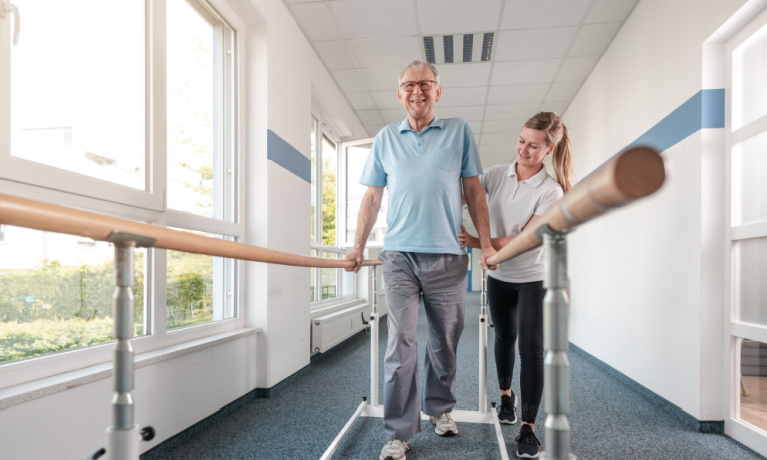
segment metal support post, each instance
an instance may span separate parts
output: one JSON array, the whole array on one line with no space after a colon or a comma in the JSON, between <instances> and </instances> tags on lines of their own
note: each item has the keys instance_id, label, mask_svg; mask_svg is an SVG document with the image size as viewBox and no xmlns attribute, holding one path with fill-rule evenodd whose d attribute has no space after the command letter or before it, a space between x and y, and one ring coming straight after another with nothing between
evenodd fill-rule
<instances>
[{"instance_id":1,"label":"metal support post","mask_svg":"<svg viewBox=\"0 0 767 460\"><path fill-rule=\"evenodd\" d=\"M570 414L569 362L566 354L569 348L568 325L569 303L566 290L568 282L567 267L567 247L565 235L551 230L548 226L544 225L537 232L542 238L544 246L544 285L546 292L544 299L544 346L547 351L544 366L546 409L547 414L545 422L547 447L542 454L542 460L575 460L575 456L570 451L570 430L567 416Z\"/></svg>"},{"instance_id":2,"label":"metal support post","mask_svg":"<svg viewBox=\"0 0 767 460\"><path fill-rule=\"evenodd\" d=\"M487 274L485 268L482 271L480 312L479 319L479 408L478 410L480 414L487 414L487 338L488 328L487 315L486 278Z\"/></svg>"},{"instance_id":3,"label":"metal support post","mask_svg":"<svg viewBox=\"0 0 767 460\"><path fill-rule=\"evenodd\" d=\"M372 306L370 318L371 342L371 363L370 370L371 374L370 385L370 405L373 407L379 406L378 385L379 362L378 357L379 332L377 302L377 266L374 265L369 268L372 270Z\"/></svg>"},{"instance_id":4,"label":"metal support post","mask_svg":"<svg viewBox=\"0 0 767 460\"><path fill-rule=\"evenodd\" d=\"M154 430L147 426L141 433L138 425L134 423L134 404L131 391L134 387L134 351L131 341L134 325L134 297L132 287L134 283L134 249L138 246L150 246L154 244L153 239L140 236L114 232L109 239L114 245L115 249L114 271L116 288L113 296L114 302L114 330L115 346L113 360L114 377L114 395L112 401L112 427L107 429L107 444L106 453L108 459L135 460L139 458L139 443L142 439L149 440L154 436Z\"/></svg>"}]
</instances>

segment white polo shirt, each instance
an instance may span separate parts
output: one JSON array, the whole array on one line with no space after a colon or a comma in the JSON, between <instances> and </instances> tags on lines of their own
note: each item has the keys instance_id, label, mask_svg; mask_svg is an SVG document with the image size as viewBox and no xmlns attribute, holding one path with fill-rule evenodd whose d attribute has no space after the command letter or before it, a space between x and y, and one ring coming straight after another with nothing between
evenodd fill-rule
<instances>
[{"instance_id":1,"label":"white polo shirt","mask_svg":"<svg viewBox=\"0 0 767 460\"><path fill-rule=\"evenodd\" d=\"M545 168L529 179L519 182L517 177L516 162L508 165L496 165L488 168L480 178L481 183L488 195L488 203L491 237L516 236L522 231L533 215L541 216L551 205L563 197L563 191L560 185L547 173ZM518 283L544 280L542 253L544 248L539 247L500 264L497 270L489 270L487 275L502 281Z\"/></svg>"}]
</instances>

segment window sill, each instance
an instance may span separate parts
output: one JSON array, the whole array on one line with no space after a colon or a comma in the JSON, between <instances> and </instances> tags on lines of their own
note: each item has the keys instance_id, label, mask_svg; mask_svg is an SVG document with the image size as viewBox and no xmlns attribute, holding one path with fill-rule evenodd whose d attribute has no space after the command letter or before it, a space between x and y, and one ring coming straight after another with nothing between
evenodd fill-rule
<instances>
[{"instance_id":1,"label":"window sill","mask_svg":"<svg viewBox=\"0 0 767 460\"><path fill-rule=\"evenodd\" d=\"M109 378L113 375L112 362L87 367L22 384L0 389L0 410L73 388ZM261 333L261 328L242 328L231 331L136 355L134 361L136 369L155 364L194 352L217 345L252 335Z\"/></svg>"},{"instance_id":2,"label":"window sill","mask_svg":"<svg viewBox=\"0 0 767 460\"><path fill-rule=\"evenodd\" d=\"M354 298L340 298L333 301L327 301L321 304L317 304L310 312L310 318L313 320L318 317L330 314L363 304L368 304L364 299Z\"/></svg>"}]
</instances>

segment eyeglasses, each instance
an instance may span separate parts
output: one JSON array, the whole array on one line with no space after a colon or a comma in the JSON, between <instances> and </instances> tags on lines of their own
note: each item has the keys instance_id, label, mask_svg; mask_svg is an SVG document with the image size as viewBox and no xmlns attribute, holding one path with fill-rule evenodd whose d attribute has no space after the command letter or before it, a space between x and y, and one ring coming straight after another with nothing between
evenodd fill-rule
<instances>
[{"instance_id":1,"label":"eyeglasses","mask_svg":"<svg viewBox=\"0 0 767 460\"><path fill-rule=\"evenodd\" d=\"M432 80L425 80L423 81L409 81L403 82L400 86L402 90L406 92L410 92L414 91L416 84L419 86L422 91L427 91L432 88L433 84L437 84L437 82Z\"/></svg>"}]
</instances>

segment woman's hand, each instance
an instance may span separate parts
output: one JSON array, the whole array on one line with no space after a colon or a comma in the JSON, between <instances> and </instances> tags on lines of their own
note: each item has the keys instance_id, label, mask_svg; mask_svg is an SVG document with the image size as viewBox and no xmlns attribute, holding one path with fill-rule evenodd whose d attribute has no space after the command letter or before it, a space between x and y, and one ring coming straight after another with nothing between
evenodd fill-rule
<instances>
[{"instance_id":1,"label":"woman's hand","mask_svg":"<svg viewBox=\"0 0 767 460\"><path fill-rule=\"evenodd\" d=\"M463 224L461 224L462 233L458 233L458 239L460 244L460 248L480 248L480 244L478 238L466 232L466 230Z\"/></svg>"}]
</instances>

